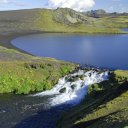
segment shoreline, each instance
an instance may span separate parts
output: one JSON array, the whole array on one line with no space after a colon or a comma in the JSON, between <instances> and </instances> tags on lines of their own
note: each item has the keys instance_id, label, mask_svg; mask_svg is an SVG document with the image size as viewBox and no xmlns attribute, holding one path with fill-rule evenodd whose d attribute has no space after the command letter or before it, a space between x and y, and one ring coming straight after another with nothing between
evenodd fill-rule
<instances>
[{"instance_id":1,"label":"shoreline","mask_svg":"<svg viewBox=\"0 0 128 128\"><path fill-rule=\"evenodd\" d=\"M39 56L33 55L32 54L27 52L23 50L22 50L11 43L12 40L14 39L14 40L21 37L21 38L23 37L37 35L41 35L39 34L44 35L59 35L57 34L64 35L70 35L68 36L73 35L80 35L82 34L82 36L89 36L87 35L94 36L102 36L106 35L107 36L108 34L103 34L105 33L98 34L98 33L96 34L92 33L94 34L81 33L70 33L66 32L68 33L64 32L66 33L62 32L61 33L57 32L46 32L40 31L37 31L33 32L28 32L16 33L18 34L14 33L13 33L9 35L10 37L11 38L7 38L8 40L5 39L5 40L7 43L7 44L9 47L9 49L11 45L11 48L15 49L21 52L26 53L30 55L38 57ZM104 69L108 69L112 71L119 70L126 70L126 69L110 68L104 67L100 67L87 64L83 65L78 64L80 63L71 62L73 61L68 61L57 59L58 60L62 61L76 64L80 66L81 67L85 67L87 66L95 68ZM124 34L123 33L117 34L111 34L109 33L109 35L116 35L114 36L118 35L116 36L123 34L121 35L126 35ZM49 57L43 57L43 56L40 58L48 58L55 59L57 58L53 58L48 56ZM128 33L125 34L127 35ZM8 35L4 35L7 36L8 36Z\"/></svg>"},{"instance_id":2,"label":"shoreline","mask_svg":"<svg viewBox=\"0 0 128 128\"><path fill-rule=\"evenodd\" d=\"M17 50L20 52L28 54L33 56L35 56L31 54L18 48L11 44L11 41L16 38L23 36L25 36L33 34L39 34L43 32L37 32L39 31L35 32L24 32L16 33L16 32L8 34L5 35L4 33L4 35L0 34L0 46L7 47L5 48Z\"/></svg>"}]
</instances>

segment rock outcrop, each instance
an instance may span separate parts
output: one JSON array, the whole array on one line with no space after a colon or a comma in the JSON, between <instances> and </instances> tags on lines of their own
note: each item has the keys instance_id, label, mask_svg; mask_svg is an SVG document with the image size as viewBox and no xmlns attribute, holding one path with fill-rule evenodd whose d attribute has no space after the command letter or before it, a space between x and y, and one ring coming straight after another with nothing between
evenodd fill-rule
<instances>
[{"instance_id":1,"label":"rock outcrop","mask_svg":"<svg viewBox=\"0 0 128 128\"><path fill-rule=\"evenodd\" d=\"M94 18L86 16L86 15L80 12L78 12L74 10L67 8L56 8L58 9L54 10L53 17L55 21L66 24L72 24L79 23L88 24L86 23L91 24L94 20Z\"/></svg>"}]
</instances>

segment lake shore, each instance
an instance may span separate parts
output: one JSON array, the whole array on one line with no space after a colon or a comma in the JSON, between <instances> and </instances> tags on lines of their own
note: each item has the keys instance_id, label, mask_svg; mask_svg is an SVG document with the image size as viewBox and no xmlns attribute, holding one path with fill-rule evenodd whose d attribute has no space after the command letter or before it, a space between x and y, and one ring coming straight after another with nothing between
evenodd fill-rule
<instances>
[{"instance_id":1,"label":"lake shore","mask_svg":"<svg viewBox=\"0 0 128 128\"><path fill-rule=\"evenodd\" d=\"M43 33L38 31L34 32L30 31L31 32L24 32L24 31L20 33L15 32L13 33L8 33L0 34L0 45L7 48L12 49L18 50L18 51L26 53L27 52L20 50L22 49L19 49L13 45L11 43L12 40L19 37L28 35L33 34L38 34Z\"/></svg>"},{"instance_id":2,"label":"lake shore","mask_svg":"<svg viewBox=\"0 0 128 128\"><path fill-rule=\"evenodd\" d=\"M78 63L82 66L85 66L86 64L97 67L104 68L108 68L113 70L120 69L124 70L128 69L127 65L128 61L127 62L128 58L127 55L126 57L128 44L127 45L128 36L124 34L90 34L64 33L46 33L42 34L38 34L25 36L17 38L11 41L12 44L17 47L28 52L33 55L43 57L49 57L58 59L71 62Z\"/></svg>"}]
</instances>

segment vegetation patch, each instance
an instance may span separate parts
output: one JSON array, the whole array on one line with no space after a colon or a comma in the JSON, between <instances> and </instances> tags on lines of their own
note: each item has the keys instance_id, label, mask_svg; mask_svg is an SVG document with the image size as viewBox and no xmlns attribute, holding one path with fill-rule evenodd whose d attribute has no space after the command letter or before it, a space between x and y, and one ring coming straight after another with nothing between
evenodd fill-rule
<instances>
[{"instance_id":1,"label":"vegetation patch","mask_svg":"<svg viewBox=\"0 0 128 128\"><path fill-rule=\"evenodd\" d=\"M3 47L0 47L0 71L0 93L8 93L23 94L27 94L40 91L47 90L51 89L58 81L61 77L67 74L75 69L76 65L72 63L69 63L53 59L47 58L41 58L35 57L18 52L15 50L10 50ZM20 60L19 61L19 56L22 59ZM2 56L3 54L4 56L4 57Z\"/></svg>"}]
</instances>

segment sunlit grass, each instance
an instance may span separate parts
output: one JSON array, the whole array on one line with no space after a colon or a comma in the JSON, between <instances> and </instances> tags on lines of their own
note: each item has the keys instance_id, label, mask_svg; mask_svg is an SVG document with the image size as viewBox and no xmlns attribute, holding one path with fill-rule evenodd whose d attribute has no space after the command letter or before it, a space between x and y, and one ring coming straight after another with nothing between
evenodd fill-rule
<instances>
[{"instance_id":1,"label":"sunlit grass","mask_svg":"<svg viewBox=\"0 0 128 128\"><path fill-rule=\"evenodd\" d=\"M27 94L33 92L41 91L50 89L57 83L58 79L71 71L75 68L75 64L73 64L61 61L54 59L48 58L43 58L35 57L25 54L15 51L17 50L7 49L3 47L0 47L0 89L0 93L10 93L23 94Z\"/></svg>"}]
</instances>

